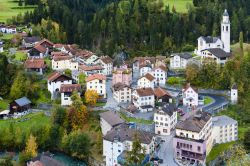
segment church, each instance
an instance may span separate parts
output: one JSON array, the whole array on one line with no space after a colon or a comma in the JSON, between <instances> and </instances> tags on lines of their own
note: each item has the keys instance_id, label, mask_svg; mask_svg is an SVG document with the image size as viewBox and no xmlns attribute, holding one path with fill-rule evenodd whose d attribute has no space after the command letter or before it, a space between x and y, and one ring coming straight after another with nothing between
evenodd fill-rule
<instances>
[{"instance_id":1,"label":"church","mask_svg":"<svg viewBox=\"0 0 250 166\"><path fill-rule=\"evenodd\" d=\"M221 25L221 37L214 37L208 36L206 37L202 36L198 38L198 49L195 50L194 53L203 58L209 58L213 59L219 64L225 64L228 59L231 55L230 46L230 21L228 13L226 9L223 14Z\"/></svg>"}]
</instances>

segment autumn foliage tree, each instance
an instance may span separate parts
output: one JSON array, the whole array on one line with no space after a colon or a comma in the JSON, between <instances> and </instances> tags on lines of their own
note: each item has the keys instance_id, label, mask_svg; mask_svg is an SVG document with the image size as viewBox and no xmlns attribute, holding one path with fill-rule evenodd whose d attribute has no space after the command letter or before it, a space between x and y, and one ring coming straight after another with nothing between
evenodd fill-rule
<instances>
[{"instance_id":1,"label":"autumn foliage tree","mask_svg":"<svg viewBox=\"0 0 250 166\"><path fill-rule=\"evenodd\" d=\"M32 135L31 134L28 140L27 140L25 149L25 153L31 157L32 158L37 156L37 149L38 147L36 142L36 138Z\"/></svg>"},{"instance_id":2,"label":"autumn foliage tree","mask_svg":"<svg viewBox=\"0 0 250 166\"><path fill-rule=\"evenodd\" d=\"M86 103L93 106L96 105L97 100L99 97L99 96L96 90L87 90L85 93L85 99Z\"/></svg>"}]
</instances>

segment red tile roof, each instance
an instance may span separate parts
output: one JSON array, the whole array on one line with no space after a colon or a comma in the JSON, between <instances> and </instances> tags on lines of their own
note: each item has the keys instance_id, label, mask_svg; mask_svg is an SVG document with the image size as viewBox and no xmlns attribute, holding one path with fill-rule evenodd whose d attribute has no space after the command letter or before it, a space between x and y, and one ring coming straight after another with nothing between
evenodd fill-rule
<instances>
[{"instance_id":1,"label":"red tile roof","mask_svg":"<svg viewBox=\"0 0 250 166\"><path fill-rule=\"evenodd\" d=\"M72 80L72 78L70 78L70 77L63 74L60 74L62 73L55 71L57 72L55 72L48 76L48 81L53 81L57 79L62 76L64 77L64 80Z\"/></svg>"},{"instance_id":2,"label":"red tile roof","mask_svg":"<svg viewBox=\"0 0 250 166\"><path fill-rule=\"evenodd\" d=\"M96 70L100 70L105 69L103 67L98 65L90 66L84 65L80 65L79 68L84 71L89 71Z\"/></svg>"},{"instance_id":3,"label":"red tile roof","mask_svg":"<svg viewBox=\"0 0 250 166\"><path fill-rule=\"evenodd\" d=\"M100 58L103 62L104 63L106 64L113 63L113 59L108 56L104 56Z\"/></svg>"},{"instance_id":4,"label":"red tile roof","mask_svg":"<svg viewBox=\"0 0 250 166\"><path fill-rule=\"evenodd\" d=\"M41 40L38 44L39 45L41 45L46 42L47 43L52 46L55 44L53 43L47 39L45 39Z\"/></svg>"},{"instance_id":5,"label":"red tile roof","mask_svg":"<svg viewBox=\"0 0 250 166\"><path fill-rule=\"evenodd\" d=\"M25 68L29 69L40 68L46 68L46 65L44 60L42 59L30 59L26 60L24 64Z\"/></svg>"},{"instance_id":6,"label":"red tile roof","mask_svg":"<svg viewBox=\"0 0 250 166\"><path fill-rule=\"evenodd\" d=\"M106 76L102 74L94 74L89 76L86 78L87 83L88 82L96 79L101 80L106 80Z\"/></svg>"},{"instance_id":7,"label":"red tile roof","mask_svg":"<svg viewBox=\"0 0 250 166\"><path fill-rule=\"evenodd\" d=\"M141 97L146 96L150 96L154 95L154 90L151 88L139 88L141 89L136 89L137 94Z\"/></svg>"},{"instance_id":8,"label":"red tile roof","mask_svg":"<svg viewBox=\"0 0 250 166\"><path fill-rule=\"evenodd\" d=\"M42 53L44 53L48 50L46 48L39 44L38 44L33 48L35 49Z\"/></svg>"},{"instance_id":9,"label":"red tile roof","mask_svg":"<svg viewBox=\"0 0 250 166\"><path fill-rule=\"evenodd\" d=\"M61 85L60 91L61 93L70 92L77 91L78 93L81 89L81 85L79 84L65 84Z\"/></svg>"},{"instance_id":10,"label":"red tile roof","mask_svg":"<svg viewBox=\"0 0 250 166\"><path fill-rule=\"evenodd\" d=\"M53 60L55 61L59 61L68 60L72 58L69 56L62 56L58 55L60 56L56 55L58 56L53 56Z\"/></svg>"},{"instance_id":11,"label":"red tile roof","mask_svg":"<svg viewBox=\"0 0 250 166\"><path fill-rule=\"evenodd\" d=\"M141 77L142 79L144 77L150 81L152 81L156 78L154 76L149 73L147 73L147 74Z\"/></svg>"},{"instance_id":12,"label":"red tile roof","mask_svg":"<svg viewBox=\"0 0 250 166\"><path fill-rule=\"evenodd\" d=\"M154 91L156 97L158 98L162 97L166 95L170 97L172 97L167 90L163 89L159 87L157 88L155 88Z\"/></svg>"}]
</instances>

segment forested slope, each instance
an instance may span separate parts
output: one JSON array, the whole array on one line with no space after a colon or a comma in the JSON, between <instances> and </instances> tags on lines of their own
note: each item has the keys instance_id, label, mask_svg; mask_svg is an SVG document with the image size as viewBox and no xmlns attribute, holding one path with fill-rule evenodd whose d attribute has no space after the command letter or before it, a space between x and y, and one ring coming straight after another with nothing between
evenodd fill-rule
<instances>
[{"instance_id":1,"label":"forested slope","mask_svg":"<svg viewBox=\"0 0 250 166\"><path fill-rule=\"evenodd\" d=\"M225 8L227 8L231 17L231 35L233 43L238 41L240 31L244 32L245 41L249 41L250 37L250 0L194 0L192 5L187 5L188 9L188 13L184 14L178 13L171 7L165 6L162 0L83 0L47 0L47 3L39 3L38 7L33 14L26 16L26 21L31 21L38 24L42 18L49 18L59 23L67 34L68 42L78 44L82 47L96 50L100 50L107 54L111 54L115 51L124 47L138 54L163 53L169 53L173 51L185 51L192 50L196 45L197 37L204 35L220 35L220 24L221 16Z\"/></svg>"}]
</instances>

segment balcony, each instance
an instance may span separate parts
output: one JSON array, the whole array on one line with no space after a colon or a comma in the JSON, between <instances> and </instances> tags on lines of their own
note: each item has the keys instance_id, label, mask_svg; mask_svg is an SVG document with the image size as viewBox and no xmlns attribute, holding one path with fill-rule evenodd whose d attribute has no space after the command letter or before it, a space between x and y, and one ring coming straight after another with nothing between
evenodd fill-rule
<instances>
[{"instance_id":1,"label":"balcony","mask_svg":"<svg viewBox=\"0 0 250 166\"><path fill-rule=\"evenodd\" d=\"M206 154L200 154L186 151L182 151L182 152L181 156L194 159L199 160L205 160L206 156Z\"/></svg>"}]
</instances>

